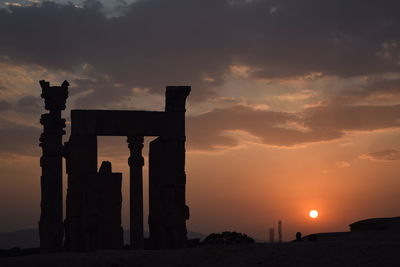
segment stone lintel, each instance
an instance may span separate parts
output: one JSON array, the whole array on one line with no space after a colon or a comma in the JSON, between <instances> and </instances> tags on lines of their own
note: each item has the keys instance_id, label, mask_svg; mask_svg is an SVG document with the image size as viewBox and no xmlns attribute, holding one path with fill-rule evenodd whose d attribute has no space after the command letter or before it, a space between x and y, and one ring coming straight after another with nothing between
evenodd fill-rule
<instances>
[{"instance_id":1,"label":"stone lintel","mask_svg":"<svg viewBox=\"0 0 400 267\"><path fill-rule=\"evenodd\" d=\"M73 135L87 135L110 136L157 136L161 135L179 137L184 135L184 129L178 129L169 126L176 124L175 120L180 120L180 117L173 113L153 111L138 111L116 110L71 110L71 122L72 126L71 133Z\"/></svg>"}]
</instances>

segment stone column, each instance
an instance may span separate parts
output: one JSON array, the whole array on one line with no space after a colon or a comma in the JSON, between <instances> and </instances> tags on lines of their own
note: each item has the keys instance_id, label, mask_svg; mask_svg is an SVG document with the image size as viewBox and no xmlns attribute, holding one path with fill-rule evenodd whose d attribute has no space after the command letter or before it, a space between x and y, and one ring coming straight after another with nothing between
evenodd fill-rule
<instances>
[{"instance_id":1,"label":"stone column","mask_svg":"<svg viewBox=\"0 0 400 267\"><path fill-rule=\"evenodd\" d=\"M157 138L150 143L149 164L149 218L150 240L153 249L169 249L184 248L186 245L187 237L186 220L189 219L189 209L186 204L185 195L186 178L185 169L185 102L191 88L188 86L168 86L166 92L166 104L165 111L169 117L166 134Z\"/></svg>"},{"instance_id":2,"label":"stone column","mask_svg":"<svg viewBox=\"0 0 400 267\"><path fill-rule=\"evenodd\" d=\"M43 252L53 252L62 251L63 247L63 234L64 230L63 223L63 208L62 185L62 164L63 150L62 137L65 133L65 119L61 119L61 110L65 109L65 105L68 94L68 89L69 83L65 80L61 86L50 86L50 83L43 80L40 83L42 90L41 97L45 99L45 109L50 112L42 115L40 121L44 128L40 138L40 145L42 148L42 156L40 159L40 165L42 169L41 184L41 212L39 224L40 247Z\"/></svg>"},{"instance_id":3,"label":"stone column","mask_svg":"<svg viewBox=\"0 0 400 267\"><path fill-rule=\"evenodd\" d=\"M131 248L136 249L144 249L143 222L143 171L144 159L142 155L144 136L129 136L127 139L129 150L130 148L130 156L128 162L130 169L130 234Z\"/></svg>"}]
</instances>

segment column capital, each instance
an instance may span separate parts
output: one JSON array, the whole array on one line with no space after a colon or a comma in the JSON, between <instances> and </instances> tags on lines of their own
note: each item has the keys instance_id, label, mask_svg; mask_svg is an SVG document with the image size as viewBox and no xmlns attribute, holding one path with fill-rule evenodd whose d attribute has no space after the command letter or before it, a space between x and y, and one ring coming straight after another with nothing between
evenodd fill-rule
<instances>
[{"instance_id":1,"label":"column capital","mask_svg":"<svg viewBox=\"0 0 400 267\"><path fill-rule=\"evenodd\" d=\"M144 136L128 136L127 138L128 146L129 150L130 148L130 156L128 160L128 164L130 167L139 166L141 166L140 167L144 165L144 159L142 155L142 150L144 146L143 144L144 140Z\"/></svg>"},{"instance_id":2,"label":"column capital","mask_svg":"<svg viewBox=\"0 0 400 267\"><path fill-rule=\"evenodd\" d=\"M129 136L127 137L127 141L129 145L129 146L134 145L142 145L143 147L144 137L142 136Z\"/></svg>"},{"instance_id":3,"label":"column capital","mask_svg":"<svg viewBox=\"0 0 400 267\"><path fill-rule=\"evenodd\" d=\"M61 86L50 86L50 83L44 80L39 81L42 91L41 97L46 100L45 101L45 109L48 110L64 110L66 107L66 100L68 97L68 89L69 83L66 81L63 82Z\"/></svg>"}]
</instances>

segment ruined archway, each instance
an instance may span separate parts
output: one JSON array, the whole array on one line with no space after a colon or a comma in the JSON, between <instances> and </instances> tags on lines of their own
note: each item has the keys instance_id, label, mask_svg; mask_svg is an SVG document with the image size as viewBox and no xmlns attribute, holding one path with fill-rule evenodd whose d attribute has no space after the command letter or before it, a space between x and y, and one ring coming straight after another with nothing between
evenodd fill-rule
<instances>
[{"instance_id":1,"label":"ruined archway","mask_svg":"<svg viewBox=\"0 0 400 267\"><path fill-rule=\"evenodd\" d=\"M97 159L97 136L126 136L130 153L129 162L130 172L130 206L131 244L134 248L143 249L143 204L142 173L143 161L142 152L144 136L158 136L150 143L149 164L149 227L151 248L156 249L183 248L186 243L186 221L189 217L189 210L185 202L185 191L186 177L184 168L185 164L185 101L190 92L190 86L168 86L166 90L166 106L164 112L148 111L92 110L71 110L71 136L63 147L62 138L65 120L61 119L61 110L65 108L65 103L67 96L68 83L64 82L61 87L50 86L48 82L40 81L43 91L42 96L50 113L43 115L41 121L44 126L44 132L41 137L43 152L41 160L42 172L42 209L40 224L41 247L45 250L59 250L62 245L63 228L65 228L65 249L72 251L92 250L106 248L122 248L123 242L120 213L121 206L118 202L121 195L121 185L122 173L112 173L109 164L104 162L98 172ZM58 181L62 172L62 156L66 156L68 182L65 224L62 223L62 189ZM116 203L109 208L109 201ZM52 162L57 164L46 164Z\"/></svg>"}]
</instances>

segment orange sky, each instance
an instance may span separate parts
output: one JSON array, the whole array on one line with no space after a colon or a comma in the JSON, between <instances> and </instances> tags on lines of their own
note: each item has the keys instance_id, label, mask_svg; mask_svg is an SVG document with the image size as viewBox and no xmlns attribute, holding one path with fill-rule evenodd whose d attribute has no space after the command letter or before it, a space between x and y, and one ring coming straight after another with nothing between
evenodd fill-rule
<instances>
[{"instance_id":1,"label":"orange sky","mask_svg":"<svg viewBox=\"0 0 400 267\"><path fill-rule=\"evenodd\" d=\"M399 211L397 198L400 181L398 177L399 166L397 161L382 161L366 159L365 154L383 147L391 147L393 142L400 134L398 128L372 132L351 133L340 139L292 147L279 147L260 144L254 136L241 132L233 134L242 139L237 146L229 148L220 148L213 151L189 150L187 154L187 200L191 210L191 217L187 224L190 230L205 233L233 230L243 232L259 239L267 239L268 228L277 226L277 220L283 220L284 240L291 240L297 231L307 234L315 232L348 230L348 224L362 218L398 215ZM36 227L39 214L39 184L40 170L38 162L40 152L38 148L32 156L7 155L2 157L0 161L2 179L0 208L5 215L1 223L1 231L10 231L19 229ZM103 160L111 160L114 172L123 172L123 191L124 195L123 210L123 222L125 229L128 224L128 168L127 163L128 151L125 138L119 137L99 137L99 163ZM307 216L310 209L317 209L321 215L316 220L312 220ZM145 166L145 200L147 199L147 170Z\"/></svg>"},{"instance_id":2,"label":"orange sky","mask_svg":"<svg viewBox=\"0 0 400 267\"><path fill-rule=\"evenodd\" d=\"M0 120L0 232L37 227L40 205L39 135L42 130L39 122L40 114L44 113L39 80L46 79L56 86L66 79L71 83L67 107L63 114L69 124L70 109L163 110L165 85L192 85L192 91L187 103L187 199L191 214L187 229L205 234L229 230L242 232L259 239L268 240L268 230L282 220L285 240L293 240L297 231L307 234L328 231L347 231L350 223L364 218L400 216L400 208L398 196L400 164L400 25L398 1L386 1L385 5L372 1L363 1L363 8L358 7L358 1L333 1L307 0L307 4L288 0L274 1L208 0L183 2L154 0L137 1L116 7L86 4L68 5L50 3L34 5L30 2L20 0L18 5L0 5ZM125 138L99 137L99 161L108 160L112 162L114 172L123 172L123 225L128 226L128 150ZM321 216L312 221L307 214L312 209L317 209ZM40 38L35 34L40 28Z\"/></svg>"}]
</instances>

